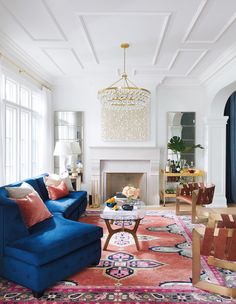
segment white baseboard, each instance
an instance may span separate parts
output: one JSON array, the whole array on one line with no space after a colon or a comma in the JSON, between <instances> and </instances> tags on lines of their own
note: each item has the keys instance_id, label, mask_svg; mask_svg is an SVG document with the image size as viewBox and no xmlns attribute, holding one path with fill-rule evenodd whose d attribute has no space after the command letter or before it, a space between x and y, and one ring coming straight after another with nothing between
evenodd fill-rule
<instances>
[{"instance_id":1,"label":"white baseboard","mask_svg":"<svg viewBox=\"0 0 236 304\"><path fill-rule=\"evenodd\" d=\"M209 207L216 208L226 208L227 206L227 204L226 197L222 195L215 195L213 201L214 202L210 205L209 206Z\"/></svg>"}]
</instances>

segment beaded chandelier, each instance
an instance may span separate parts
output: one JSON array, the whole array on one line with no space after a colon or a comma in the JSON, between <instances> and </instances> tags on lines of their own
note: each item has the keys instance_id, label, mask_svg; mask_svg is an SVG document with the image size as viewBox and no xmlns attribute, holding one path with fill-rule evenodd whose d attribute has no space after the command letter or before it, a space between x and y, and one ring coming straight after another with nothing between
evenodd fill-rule
<instances>
[{"instance_id":1,"label":"beaded chandelier","mask_svg":"<svg viewBox=\"0 0 236 304\"><path fill-rule=\"evenodd\" d=\"M98 92L98 97L102 103L104 108L116 110L131 110L142 109L147 107L150 100L151 93L146 89L138 87L132 82L128 78L126 71L126 49L130 46L127 42L120 45L124 50L124 70L122 74L120 79L108 87L103 89Z\"/></svg>"}]
</instances>

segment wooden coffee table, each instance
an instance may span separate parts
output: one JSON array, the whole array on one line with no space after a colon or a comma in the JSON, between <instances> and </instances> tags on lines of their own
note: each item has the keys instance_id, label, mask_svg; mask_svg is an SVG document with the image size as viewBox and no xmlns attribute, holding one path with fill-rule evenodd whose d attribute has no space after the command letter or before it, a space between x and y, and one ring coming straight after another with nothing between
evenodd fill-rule
<instances>
[{"instance_id":1,"label":"wooden coffee table","mask_svg":"<svg viewBox=\"0 0 236 304\"><path fill-rule=\"evenodd\" d=\"M108 235L104 245L103 250L107 250L108 245L111 238L114 234L121 232L126 232L132 235L134 239L137 249L138 250L140 250L140 248L137 235L137 230L139 226L140 222L144 217L145 215L145 211L144 204L143 202L139 202L139 206L134 206L134 209L131 211L126 211L121 208L121 206L120 205L119 210L115 211L113 209L106 206L105 207L100 215L102 219L104 219L106 226L108 230ZM113 228L114 221L118 221L121 222L121 228ZM129 228L125 227L125 222L133 222L132 228Z\"/></svg>"}]
</instances>

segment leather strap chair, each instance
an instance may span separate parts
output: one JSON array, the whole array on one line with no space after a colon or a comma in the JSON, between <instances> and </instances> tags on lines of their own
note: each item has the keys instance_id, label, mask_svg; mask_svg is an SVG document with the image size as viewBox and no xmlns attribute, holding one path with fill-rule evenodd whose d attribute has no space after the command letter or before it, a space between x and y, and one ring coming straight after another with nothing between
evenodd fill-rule
<instances>
[{"instance_id":1,"label":"leather strap chair","mask_svg":"<svg viewBox=\"0 0 236 304\"><path fill-rule=\"evenodd\" d=\"M180 185L177 187L176 196L176 215L183 215L190 214L192 218L192 223L196 223L203 222L208 220L208 218L202 219L197 215L197 206L204 206L212 203L214 194L215 186L216 185L211 184L206 186L202 183L190 183L186 184ZM181 211L180 208L181 204L185 204L186 203L191 205L191 211Z\"/></svg>"},{"instance_id":2,"label":"leather strap chair","mask_svg":"<svg viewBox=\"0 0 236 304\"><path fill-rule=\"evenodd\" d=\"M204 256L208 257L208 264L212 266L218 267L231 270L236 272L236 215L232 215L222 214L222 221L218 222L217 227L194 228L192 234L193 238L192 245L192 282L193 286L207 291L216 293L220 294L224 296L236 298L236 287L229 287L220 285L206 281L201 280L200 273L201 275L201 257Z\"/></svg>"}]
</instances>

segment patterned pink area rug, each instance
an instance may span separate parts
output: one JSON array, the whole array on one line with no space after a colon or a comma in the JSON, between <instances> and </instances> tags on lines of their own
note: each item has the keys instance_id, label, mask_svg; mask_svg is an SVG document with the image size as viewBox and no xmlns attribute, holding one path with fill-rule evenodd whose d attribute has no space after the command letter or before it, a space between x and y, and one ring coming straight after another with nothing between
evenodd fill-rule
<instances>
[{"instance_id":1,"label":"patterned pink area rug","mask_svg":"<svg viewBox=\"0 0 236 304\"><path fill-rule=\"evenodd\" d=\"M100 263L95 267L88 268L72 276L65 281L59 283L46 291L43 297L39 300L34 299L29 290L6 280L0 280L0 303L124 303L236 303L236 301L230 298L208 293L192 287L191 280L191 231L193 227L189 217L185 216L177 217L172 212L148 211L138 230L138 237L141 249L137 251L133 238L129 234L123 233L114 235L109 244L107 251L103 251ZM204 258L202 262L203 267L202 278L208 280L220 283L227 282L228 286L236 283L236 273L229 271L218 270L208 266ZM100 225L104 230L103 245L107 235L107 231L104 222L96 211L90 211L79 221ZM119 221L113 224L120 226ZM128 221L127 226L132 225Z\"/></svg>"}]
</instances>

